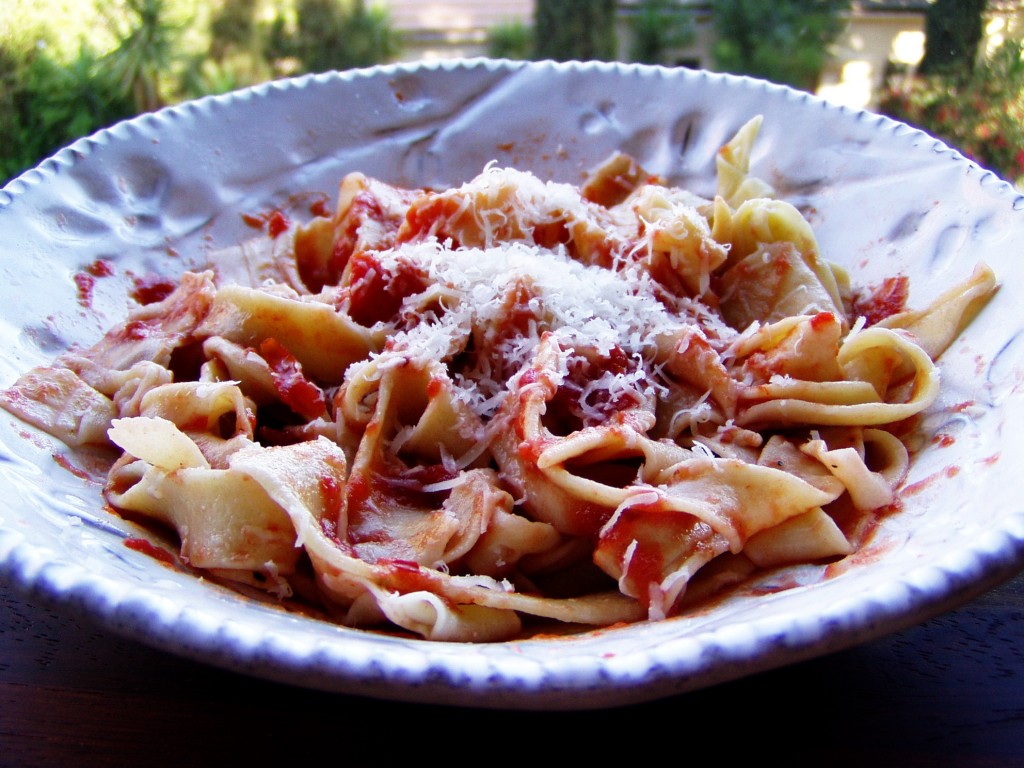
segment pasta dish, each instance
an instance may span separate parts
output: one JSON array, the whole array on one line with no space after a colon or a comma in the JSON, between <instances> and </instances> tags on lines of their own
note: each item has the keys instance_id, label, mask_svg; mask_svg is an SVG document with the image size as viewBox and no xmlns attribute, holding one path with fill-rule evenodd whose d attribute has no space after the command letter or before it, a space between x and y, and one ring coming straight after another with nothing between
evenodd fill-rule
<instances>
[{"instance_id":1,"label":"pasta dish","mask_svg":"<svg viewBox=\"0 0 1024 768\"><path fill-rule=\"evenodd\" d=\"M824 259L807 218L750 172L750 153L761 123L755 117L718 153L716 194L709 199L671 185L622 153L611 156L578 185L545 181L518 169L487 166L475 179L447 190L405 189L353 172L341 180L336 211L299 224L271 217L264 236L213 255L207 270L186 272L172 290L147 296L93 347L65 352L49 366L29 371L0 396L3 407L72 447L107 446L116 453L103 487L105 500L121 516L172 530L185 565L251 593L310 606L344 625L405 631L430 640L491 641L512 638L559 621L570 627L663 619L765 568L843 559L861 543L871 516L894 505L910 461L904 438L940 391L937 360L996 288L995 277L984 265L922 310L906 307L907 281L897 275L870 290L854 288L846 271Z\"/></svg>"}]
</instances>

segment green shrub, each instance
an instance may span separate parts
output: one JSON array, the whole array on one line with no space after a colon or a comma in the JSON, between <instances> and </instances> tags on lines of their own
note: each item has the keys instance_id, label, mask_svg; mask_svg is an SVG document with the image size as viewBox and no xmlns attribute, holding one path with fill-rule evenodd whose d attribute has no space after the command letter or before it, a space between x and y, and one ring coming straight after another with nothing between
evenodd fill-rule
<instances>
[{"instance_id":1,"label":"green shrub","mask_svg":"<svg viewBox=\"0 0 1024 768\"><path fill-rule=\"evenodd\" d=\"M722 71L758 77L814 92L832 45L845 28L847 20L844 14L850 9L851 0L779 0L772 2L757 0L713 0L711 6L717 38L712 50L716 68Z\"/></svg>"},{"instance_id":2,"label":"green shrub","mask_svg":"<svg viewBox=\"0 0 1024 768\"><path fill-rule=\"evenodd\" d=\"M997 173L1024 190L1024 57L1024 46L1020 40L1004 42L991 56L980 59L973 71L913 77L886 90L880 99L879 111L922 129L961 151L966 156Z\"/></svg>"},{"instance_id":3,"label":"green shrub","mask_svg":"<svg viewBox=\"0 0 1024 768\"><path fill-rule=\"evenodd\" d=\"M162 85L177 54L175 46L179 30L168 19L166 0L123 0L124 6L115 13L109 13L108 22L116 31L120 43L106 56L106 63L124 91L131 94L137 112L154 111L168 102Z\"/></svg>"},{"instance_id":4,"label":"green shrub","mask_svg":"<svg viewBox=\"0 0 1024 768\"><path fill-rule=\"evenodd\" d=\"M690 44L694 40L695 32L692 13L676 0L642 0L637 5L635 12L628 20L631 33L631 40L629 48L629 61L651 64L669 64L668 57L673 50Z\"/></svg>"},{"instance_id":5,"label":"green shrub","mask_svg":"<svg viewBox=\"0 0 1024 768\"><path fill-rule=\"evenodd\" d=\"M8 42L0 45L0 181L12 178L76 139L134 114L133 104L113 75L103 64L103 58L84 45L70 64L54 61L45 45L19 47Z\"/></svg>"},{"instance_id":6,"label":"green shrub","mask_svg":"<svg viewBox=\"0 0 1024 768\"><path fill-rule=\"evenodd\" d=\"M368 66L390 60L400 51L400 41L392 27L386 7L375 4L368 5L364 0L296 0L294 20L286 20L280 13L271 30L267 56L272 59L293 60L299 72L320 72Z\"/></svg>"},{"instance_id":7,"label":"green shrub","mask_svg":"<svg viewBox=\"0 0 1024 768\"><path fill-rule=\"evenodd\" d=\"M530 59L534 45L532 27L518 20L514 20L497 25L488 30L487 47L487 55L493 58L503 58L519 60Z\"/></svg>"},{"instance_id":8,"label":"green shrub","mask_svg":"<svg viewBox=\"0 0 1024 768\"><path fill-rule=\"evenodd\" d=\"M562 61L577 60L597 60L610 61L615 59L618 45L615 27L617 8L616 0L537 0L534 9L534 53L537 58Z\"/></svg>"},{"instance_id":9,"label":"green shrub","mask_svg":"<svg viewBox=\"0 0 1024 768\"><path fill-rule=\"evenodd\" d=\"M208 8L190 0L101 0L76 5L73 19L56 12L52 3L39 8L37 0L15 0L8 27L0 27L0 183L32 167L64 145L119 120L181 100L230 90L285 75L369 65L392 59L399 51L399 40L384 9L365 0L225 0ZM267 10L273 12L271 21L265 19Z\"/></svg>"}]
</instances>

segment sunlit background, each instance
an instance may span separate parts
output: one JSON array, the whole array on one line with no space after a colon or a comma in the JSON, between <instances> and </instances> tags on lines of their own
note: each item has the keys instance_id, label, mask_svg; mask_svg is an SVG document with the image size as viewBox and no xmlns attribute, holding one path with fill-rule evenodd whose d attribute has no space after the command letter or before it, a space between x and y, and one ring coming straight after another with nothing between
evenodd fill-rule
<instances>
[{"instance_id":1,"label":"sunlit background","mask_svg":"<svg viewBox=\"0 0 1024 768\"><path fill-rule=\"evenodd\" d=\"M0 25L0 180L12 178L71 141L123 118L210 93L218 93L281 77L388 62L476 56L620 60L749 74L805 89L845 106L878 110L926 129L1015 183L1024 177L1024 74L1020 40L1024 27L1024 3L995 0L492 0L99 0L3 0L8 7Z\"/></svg>"}]
</instances>

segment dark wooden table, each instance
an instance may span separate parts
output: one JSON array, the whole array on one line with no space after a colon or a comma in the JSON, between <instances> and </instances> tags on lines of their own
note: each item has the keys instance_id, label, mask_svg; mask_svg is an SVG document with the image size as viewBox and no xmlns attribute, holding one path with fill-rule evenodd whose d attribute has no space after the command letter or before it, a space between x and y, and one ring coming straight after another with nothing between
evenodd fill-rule
<instances>
[{"instance_id":1,"label":"dark wooden table","mask_svg":"<svg viewBox=\"0 0 1024 768\"><path fill-rule=\"evenodd\" d=\"M645 763L672 755L673 762L690 763L698 753L736 757L748 750L781 758L783 765L1024 766L1024 574L959 609L912 628L853 649L712 688L648 704L593 712L498 712L386 702L311 691L250 678L172 656L98 630L88 623L50 610L0 587L0 764L5 766L122 765L299 765L326 746L329 762L347 768L392 755L381 763L504 765L490 756L507 753L517 761L548 750L582 759L597 747L610 756L619 748Z\"/></svg>"}]
</instances>

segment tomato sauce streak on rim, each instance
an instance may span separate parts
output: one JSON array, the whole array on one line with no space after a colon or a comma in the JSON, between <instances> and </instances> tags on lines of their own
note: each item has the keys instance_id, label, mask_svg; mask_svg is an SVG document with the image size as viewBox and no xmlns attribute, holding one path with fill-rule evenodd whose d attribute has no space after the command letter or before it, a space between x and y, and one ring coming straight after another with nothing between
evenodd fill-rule
<instances>
[{"instance_id":1,"label":"tomato sauce streak on rim","mask_svg":"<svg viewBox=\"0 0 1024 768\"><path fill-rule=\"evenodd\" d=\"M78 297L78 302L82 307L91 308L93 291L95 284L95 278L84 272L76 272L73 277L77 289Z\"/></svg>"},{"instance_id":2,"label":"tomato sauce streak on rim","mask_svg":"<svg viewBox=\"0 0 1024 768\"><path fill-rule=\"evenodd\" d=\"M900 492L902 496L906 496L913 495L927 489L937 481L944 478L950 479L958 475L962 469L958 466L954 465L950 465L941 470L937 471L918 481L904 487Z\"/></svg>"},{"instance_id":3,"label":"tomato sauce streak on rim","mask_svg":"<svg viewBox=\"0 0 1024 768\"><path fill-rule=\"evenodd\" d=\"M124 543L127 548L140 552L147 555L160 562L170 565L175 565L176 561L174 555L144 538L131 537L125 539Z\"/></svg>"},{"instance_id":4,"label":"tomato sauce streak on rim","mask_svg":"<svg viewBox=\"0 0 1024 768\"><path fill-rule=\"evenodd\" d=\"M884 278L881 284L861 293L854 297L853 304L854 313L859 316L863 316L867 325L871 326L886 318L905 310L909 291L909 279L905 276Z\"/></svg>"},{"instance_id":5,"label":"tomato sauce streak on rim","mask_svg":"<svg viewBox=\"0 0 1024 768\"><path fill-rule=\"evenodd\" d=\"M53 455L54 461L65 470L69 472L77 478L93 482L98 482L98 480L86 471L72 464L68 457L62 454L57 453Z\"/></svg>"},{"instance_id":6,"label":"tomato sauce streak on rim","mask_svg":"<svg viewBox=\"0 0 1024 768\"><path fill-rule=\"evenodd\" d=\"M278 209L275 209L267 213L257 214L242 213L242 219L247 225L255 229L266 229L271 238L275 239L287 230L292 225L285 213Z\"/></svg>"},{"instance_id":7,"label":"tomato sauce streak on rim","mask_svg":"<svg viewBox=\"0 0 1024 768\"><path fill-rule=\"evenodd\" d=\"M133 277L133 287L129 295L141 305L147 305L157 303L168 297L178 287L178 283L172 279L157 275L150 275L143 277Z\"/></svg>"}]
</instances>

